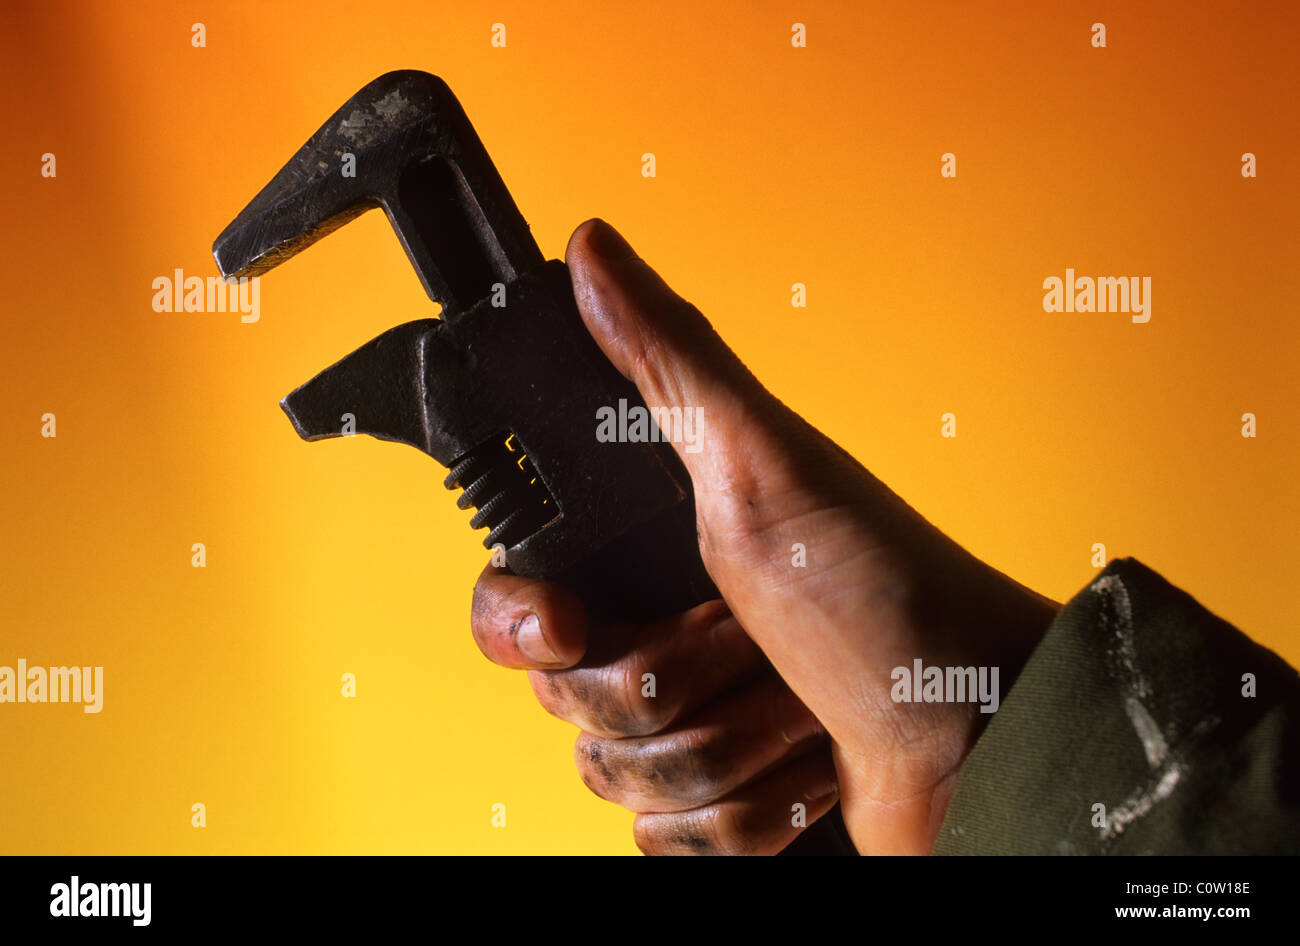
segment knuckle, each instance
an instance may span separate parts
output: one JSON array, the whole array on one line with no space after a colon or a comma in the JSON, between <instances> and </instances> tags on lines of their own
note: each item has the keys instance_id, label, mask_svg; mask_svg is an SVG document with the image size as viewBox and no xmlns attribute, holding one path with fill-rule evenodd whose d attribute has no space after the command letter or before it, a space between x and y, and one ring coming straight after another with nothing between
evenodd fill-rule
<instances>
[{"instance_id":1,"label":"knuckle","mask_svg":"<svg viewBox=\"0 0 1300 946\"><path fill-rule=\"evenodd\" d=\"M754 852L754 840L752 832L746 830L734 807L725 805L713 807L712 833L718 853L733 856L747 856Z\"/></svg>"},{"instance_id":2,"label":"knuckle","mask_svg":"<svg viewBox=\"0 0 1300 946\"><path fill-rule=\"evenodd\" d=\"M665 382L665 365L673 363L664 351L662 343L658 337L639 332L636 346L632 353L634 377L642 380L650 391L659 395L659 399L666 399Z\"/></svg>"},{"instance_id":3,"label":"knuckle","mask_svg":"<svg viewBox=\"0 0 1300 946\"><path fill-rule=\"evenodd\" d=\"M724 758L712 749L701 751L701 745L712 741L695 730L646 739L607 738L587 732L581 733L575 745L575 761L580 776L589 789L598 796L634 811L645 812L685 811L716 801L726 795L735 779Z\"/></svg>"},{"instance_id":4,"label":"knuckle","mask_svg":"<svg viewBox=\"0 0 1300 946\"><path fill-rule=\"evenodd\" d=\"M538 702L547 713L559 719L568 719L568 705L560 682L562 671L533 670L528 672L529 681Z\"/></svg>"},{"instance_id":5,"label":"knuckle","mask_svg":"<svg viewBox=\"0 0 1300 946\"><path fill-rule=\"evenodd\" d=\"M579 774L587 788L602 799L616 801L616 788L622 781L620 772L611 762L608 755L609 748L606 741L589 733L582 732L575 743L574 755Z\"/></svg>"},{"instance_id":6,"label":"knuckle","mask_svg":"<svg viewBox=\"0 0 1300 946\"><path fill-rule=\"evenodd\" d=\"M721 811L717 805L680 813L640 815L635 819L633 829L635 843L644 854L651 856L680 855L710 855L733 853L719 838L718 829Z\"/></svg>"},{"instance_id":7,"label":"knuckle","mask_svg":"<svg viewBox=\"0 0 1300 946\"><path fill-rule=\"evenodd\" d=\"M661 853L660 842L660 832L655 828L660 816L640 814L634 819L633 828L633 834L634 842L643 855L650 856L657 856Z\"/></svg>"},{"instance_id":8,"label":"knuckle","mask_svg":"<svg viewBox=\"0 0 1300 946\"><path fill-rule=\"evenodd\" d=\"M698 819L689 814L669 815L640 815L634 822L634 840L640 850L648 856L695 855L710 854L713 850L711 840L701 829Z\"/></svg>"},{"instance_id":9,"label":"knuckle","mask_svg":"<svg viewBox=\"0 0 1300 946\"><path fill-rule=\"evenodd\" d=\"M715 800L725 794L731 778L715 752L701 750L705 740L698 731L689 730L646 740L632 740L620 741L611 746L612 754L605 755L621 778L623 791L630 796L634 794L636 803L655 806L661 810L687 810Z\"/></svg>"},{"instance_id":10,"label":"knuckle","mask_svg":"<svg viewBox=\"0 0 1300 946\"><path fill-rule=\"evenodd\" d=\"M692 804L701 804L715 800L727 791L735 767L729 764L728 741L719 734L711 731L692 729L681 733L681 739L669 748L672 758L662 760L663 769L677 773L675 781L676 793L681 801Z\"/></svg>"},{"instance_id":11,"label":"knuckle","mask_svg":"<svg viewBox=\"0 0 1300 946\"><path fill-rule=\"evenodd\" d=\"M629 736L648 736L660 731L672 720L671 707L657 697L643 696L645 674L653 673L644 653L637 651L626 656L619 664L616 671L620 679L623 713L619 728L621 734Z\"/></svg>"},{"instance_id":12,"label":"knuckle","mask_svg":"<svg viewBox=\"0 0 1300 946\"><path fill-rule=\"evenodd\" d=\"M569 719L583 729L601 736L613 738L637 734L628 702L625 680L620 668L616 665L611 667L578 669L560 677L559 685L563 688L568 705L572 712Z\"/></svg>"},{"instance_id":13,"label":"knuckle","mask_svg":"<svg viewBox=\"0 0 1300 946\"><path fill-rule=\"evenodd\" d=\"M565 671L533 671L550 674L543 678L533 678L535 694L549 712L577 725L584 730L611 739L654 735L662 730L672 719L670 708L660 708L658 699L641 696L645 662L630 655L604 667L580 667Z\"/></svg>"}]
</instances>

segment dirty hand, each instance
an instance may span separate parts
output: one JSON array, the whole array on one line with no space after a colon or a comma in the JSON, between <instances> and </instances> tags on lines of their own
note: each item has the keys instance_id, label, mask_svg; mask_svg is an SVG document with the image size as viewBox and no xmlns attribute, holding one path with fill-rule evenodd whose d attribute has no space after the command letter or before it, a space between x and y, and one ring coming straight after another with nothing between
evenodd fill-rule
<instances>
[{"instance_id":1,"label":"dirty hand","mask_svg":"<svg viewBox=\"0 0 1300 946\"><path fill-rule=\"evenodd\" d=\"M928 853L934 842L963 762L988 719L975 702L894 702L897 667L997 667L1003 695L1059 608L974 558L928 523L858 463L765 390L693 307L673 293L608 224L589 220L573 234L566 254L581 315L597 344L651 406L695 408L703 419L701 451L678 450L693 481L702 559L724 599L648 626L588 629L582 606L573 594L555 584L526 580L488 566L476 587L471 623L479 646L496 664L530 670L530 680L543 707L582 728L575 753L581 774L592 790L635 811L637 844L648 853L775 852L793 840L792 805L803 803L809 825L840 799L849 835L862 853ZM680 683L644 700L640 691L643 672ZM806 549L803 567L795 567L794 545Z\"/></svg>"}]
</instances>

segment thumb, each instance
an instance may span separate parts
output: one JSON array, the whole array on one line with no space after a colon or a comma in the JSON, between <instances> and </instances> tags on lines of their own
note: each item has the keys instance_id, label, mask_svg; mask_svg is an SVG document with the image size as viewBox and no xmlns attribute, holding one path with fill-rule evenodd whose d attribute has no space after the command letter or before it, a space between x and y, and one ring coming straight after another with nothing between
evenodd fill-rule
<instances>
[{"instance_id":1,"label":"thumb","mask_svg":"<svg viewBox=\"0 0 1300 946\"><path fill-rule=\"evenodd\" d=\"M860 465L765 390L695 307L674 293L611 226L598 219L583 223L570 239L566 255L580 312L593 338L618 370L637 386L648 406L689 409L695 414L699 443L689 446L672 439L694 484L702 556L714 581L751 634L784 673L781 633L764 634L772 616L784 610L777 602L793 603L809 590L802 580L817 568L790 569L794 545L816 541L822 563L853 554L857 547L878 545L901 526L904 507ZM855 506L854 529L835 528L845 519L824 513ZM864 519L880 534L863 536Z\"/></svg>"},{"instance_id":2,"label":"thumb","mask_svg":"<svg viewBox=\"0 0 1300 946\"><path fill-rule=\"evenodd\" d=\"M678 296L608 223L595 218L581 225L571 237L566 253L578 306L590 334L617 369L636 385L648 406L691 409L699 441L689 447L674 437L671 441L692 476L703 533L716 503L743 499L752 520L758 493L772 494L778 475L789 474L791 450L819 435L761 385L695 306ZM838 458L845 459L842 451L825 441Z\"/></svg>"},{"instance_id":3,"label":"thumb","mask_svg":"<svg viewBox=\"0 0 1300 946\"><path fill-rule=\"evenodd\" d=\"M699 310L676 294L609 224L595 218L581 225L571 237L566 254L578 305L590 333L614 365L637 386L648 405L701 408L718 436L730 434L745 409L766 398L766 392L719 336ZM680 451L692 476L697 472L697 454Z\"/></svg>"}]
</instances>

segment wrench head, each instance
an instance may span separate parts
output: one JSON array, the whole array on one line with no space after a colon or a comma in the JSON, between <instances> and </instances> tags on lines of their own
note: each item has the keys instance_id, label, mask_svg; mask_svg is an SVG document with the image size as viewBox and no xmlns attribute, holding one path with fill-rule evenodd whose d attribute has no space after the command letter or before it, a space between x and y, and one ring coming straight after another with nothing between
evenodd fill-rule
<instances>
[{"instance_id":1,"label":"wrench head","mask_svg":"<svg viewBox=\"0 0 1300 946\"><path fill-rule=\"evenodd\" d=\"M325 122L217 238L212 249L220 272L227 278L262 274L367 210L377 206L385 211L428 295L450 313L465 310L490 293L494 284L505 284L544 261L528 227L458 101L441 79L423 72L408 70L387 73L364 86Z\"/></svg>"}]
</instances>

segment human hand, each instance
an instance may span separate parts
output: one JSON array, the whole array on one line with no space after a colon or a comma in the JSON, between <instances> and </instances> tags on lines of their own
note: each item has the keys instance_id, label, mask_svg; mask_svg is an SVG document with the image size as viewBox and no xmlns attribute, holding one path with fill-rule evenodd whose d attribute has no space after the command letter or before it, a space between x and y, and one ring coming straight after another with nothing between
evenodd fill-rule
<instances>
[{"instance_id":1,"label":"human hand","mask_svg":"<svg viewBox=\"0 0 1300 946\"><path fill-rule=\"evenodd\" d=\"M501 666L530 669L529 678L539 702L552 714L580 727L574 756L582 779L595 793L638 813L633 827L637 845L647 854L717 853L774 854L786 847L801 830L791 813L792 804L801 802L806 825L823 816L837 801L835 773L824 728L787 687L721 600L705 603L682 614L644 625L608 625L588 632L586 612L575 594L561 585L519 578L489 563L476 585L471 625L482 652ZM643 692L645 673L653 673L659 685L652 699Z\"/></svg>"},{"instance_id":2,"label":"human hand","mask_svg":"<svg viewBox=\"0 0 1300 946\"><path fill-rule=\"evenodd\" d=\"M644 628L600 628L589 636L581 603L562 587L503 574L489 566L476 589L472 625L483 653L504 666L534 668L529 676L544 707L584 729L575 753L584 779L596 792L639 812L635 831L643 850L778 851L792 836L790 805L805 802L809 823L840 799L850 836L863 853L927 853L933 844L963 762L987 720L975 702L893 702L895 667L997 667L1004 694L1059 607L977 560L933 527L852 458L763 389L696 309L674 294L607 224L591 220L574 232L566 255L580 312L595 341L650 405L702 409L706 421L701 452L678 451L692 478L703 561L734 617L716 602ZM639 700L640 667L664 677L686 682L669 699ZM833 775L819 741L823 727L832 741ZM807 549L806 567L792 567L793 544Z\"/></svg>"}]
</instances>

